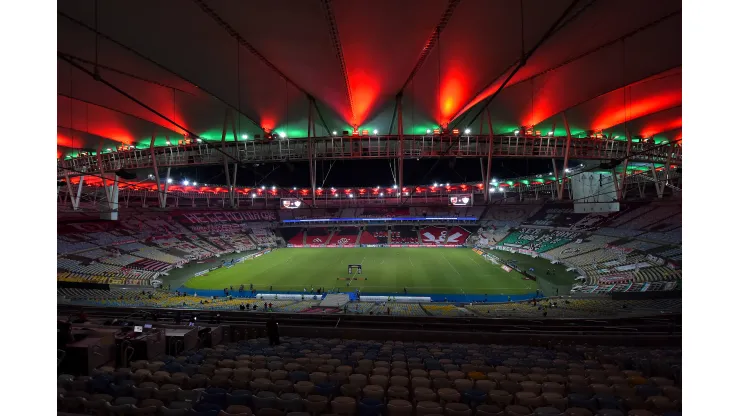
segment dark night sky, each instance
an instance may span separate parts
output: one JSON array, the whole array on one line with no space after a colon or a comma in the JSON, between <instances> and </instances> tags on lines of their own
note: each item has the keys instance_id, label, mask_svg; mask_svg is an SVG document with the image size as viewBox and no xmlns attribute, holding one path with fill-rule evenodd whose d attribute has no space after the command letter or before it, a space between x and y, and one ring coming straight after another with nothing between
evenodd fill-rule
<instances>
[{"instance_id":1,"label":"dark night sky","mask_svg":"<svg viewBox=\"0 0 740 416\"><path fill-rule=\"evenodd\" d=\"M319 162L317 166L317 187L355 187L389 186L394 183L389 160L370 160L356 161L336 161L329 172L330 161ZM458 159L453 163L449 157L439 160L404 160L404 182L408 185L428 185L434 183L452 183L482 181L479 159ZM237 185L246 186L259 185L285 187L310 187L308 162L296 162L289 165L283 163L277 164L241 165L237 172ZM494 159L490 177L497 179L513 178L526 175L547 173L553 170L549 159L524 160L518 159ZM170 176L176 181L186 179L200 183L219 184L226 184L222 166L174 169ZM571 165L576 166L577 161L572 161Z\"/></svg>"}]
</instances>

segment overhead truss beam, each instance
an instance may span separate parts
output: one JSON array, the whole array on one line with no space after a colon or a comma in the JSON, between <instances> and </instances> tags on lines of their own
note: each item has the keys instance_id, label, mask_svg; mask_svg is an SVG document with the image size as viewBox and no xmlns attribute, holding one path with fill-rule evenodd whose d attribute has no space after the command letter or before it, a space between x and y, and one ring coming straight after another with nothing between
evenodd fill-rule
<instances>
[{"instance_id":1,"label":"overhead truss beam","mask_svg":"<svg viewBox=\"0 0 740 416\"><path fill-rule=\"evenodd\" d=\"M223 141L217 150L213 148L214 144L197 143L186 145L155 147L153 153L139 149L101 154L100 160L107 170L153 168L152 158L156 158L156 162L160 168L164 167L218 165L223 164L225 157L235 163L258 163L308 161L310 154L314 161L327 160L397 159L438 158L442 156L460 158L488 158L489 154L494 158L505 158L564 159L567 153L569 159L582 160L624 160L628 155L632 162L665 163L671 151L668 146L657 146L646 143L631 143L631 153L627 153L626 141L585 139L549 136L541 137L503 136L485 134L465 136L429 136L407 135L349 137L345 136L313 137L309 138L297 138L259 141ZM97 158L93 156L59 160L58 165L58 178L64 177L65 172L76 177L84 168L97 170ZM672 149L671 160L673 164L681 164L681 147L676 145ZM402 166L399 165L399 183Z\"/></svg>"}]
</instances>

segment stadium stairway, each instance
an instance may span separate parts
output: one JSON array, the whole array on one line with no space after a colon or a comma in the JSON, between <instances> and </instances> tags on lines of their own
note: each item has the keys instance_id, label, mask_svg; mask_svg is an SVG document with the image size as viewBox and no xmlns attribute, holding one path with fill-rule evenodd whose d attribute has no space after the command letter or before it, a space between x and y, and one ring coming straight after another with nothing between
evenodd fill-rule
<instances>
[{"instance_id":1,"label":"stadium stairway","mask_svg":"<svg viewBox=\"0 0 740 416\"><path fill-rule=\"evenodd\" d=\"M417 236L418 244L423 244L422 241L421 236L420 229L417 228Z\"/></svg>"},{"instance_id":2,"label":"stadium stairway","mask_svg":"<svg viewBox=\"0 0 740 416\"><path fill-rule=\"evenodd\" d=\"M364 227L360 227L355 241L355 246L359 246L360 244L362 234L364 230Z\"/></svg>"},{"instance_id":3,"label":"stadium stairway","mask_svg":"<svg viewBox=\"0 0 740 416\"><path fill-rule=\"evenodd\" d=\"M259 245L256 239L251 233L247 233L246 235L249 240L256 246L254 247L258 247Z\"/></svg>"},{"instance_id":4,"label":"stadium stairway","mask_svg":"<svg viewBox=\"0 0 740 416\"><path fill-rule=\"evenodd\" d=\"M332 238L334 234L338 232L336 229L331 229L331 230L328 237L325 241L323 245L324 247L327 246L328 243L332 241Z\"/></svg>"},{"instance_id":5,"label":"stadium stairway","mask_svg":"<svg viewBox=\"0 0 740 416\"><path fill-rule=\"evenodd\" d=\"M340 294L332 294L326 295L322 301L320 302L319 306L322 307L340 308L346 304L350 301L349 295L345 293Z\"/></svg>"},{"instance_id":6,"label":"stadium stairway","mask_svg":"<svg viewBox=\"0 0 740 416\"><path fill-rule=\"evenodd\" d=\"M445 239L444 244L447 244L449 239L450 233L451 228L449 227L445 227Z\"/></svg>"},{"instance_id":7,"label":"stadium stairway","mask_svg":"<svg viewBox=\"0 0 740 416\"><path fill-rule=\"evenodd\" d=\"M390 228L387 233L388 234L387 238L387 242L389 245L392 241L392 234Z\"/></svg>"},{"instance_id":8,"label":"stadium stairway","mask_svg":"<svg viewBox=\"0 0 740 416\"><path fill-rule=\"evenodd\" d=\"M303 235L303 240L302 244L305 245L307 240L307 231L305 230L302 231Z\"/></svg>"}]
</instances>

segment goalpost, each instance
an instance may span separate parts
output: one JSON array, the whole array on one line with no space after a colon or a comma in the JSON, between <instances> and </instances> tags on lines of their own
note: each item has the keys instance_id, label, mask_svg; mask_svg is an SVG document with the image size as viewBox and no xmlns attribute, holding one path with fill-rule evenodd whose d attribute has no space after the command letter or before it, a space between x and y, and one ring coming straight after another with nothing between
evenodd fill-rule
<instances>
[{"instance_id":1,"label":"goalpost","mask_svg":"<svg viewBox=\"0 0 740 416\"><path fill-rule=\"evenodd\" d=\"M354 270L357 270L357 274L362 274L362 265L360 264L352 264L348 265L348 274L352 275Z\"/></svg>"},{"instance_id":2,"label":"goalpost","mask_svg":"<svg viewBox=\"0 0 740 416\"><path fill-rule=\"evenodd\" d=\"M362 278L356 277L356 275L361 275L362 273L362 265L360 264L349 264L348 267L348 271L349 277L347 278L337 278L337 280L342 280L347 281L347 286L351 286L350 285L353 280L365 280ZM356 270L356 274L355 276L355 272Z\"/></svg>"}]
</instances>

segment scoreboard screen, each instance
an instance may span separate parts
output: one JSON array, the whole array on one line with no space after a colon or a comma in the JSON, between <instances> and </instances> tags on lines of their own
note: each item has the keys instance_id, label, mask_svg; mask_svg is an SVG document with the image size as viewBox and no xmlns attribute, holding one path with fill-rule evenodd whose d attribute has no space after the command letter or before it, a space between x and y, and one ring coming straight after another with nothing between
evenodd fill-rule
<instances>
[{"instance_id":1,"label":"scoreboard screen","mask_svg":"<svg viewBox=\"0 0 740 416\"><path fill-rule=\"evenodd\" d=\"M450 206L473 206L473 201L472 194L462 194L460 195L450 195L448 200Z\"/></svg>"},{"instance_id":2,"label":"scoreboard screen","mask_svg":"<svg viewBox=\"0 0 740 416\"><path fill-rule=\"evenodd\" d=\"M285 199L281 199L281 208L288 209L293 209L300 208L303 204L303 203L300 199L294 198L283 198Z\"/></svg>"}]
</instances>

